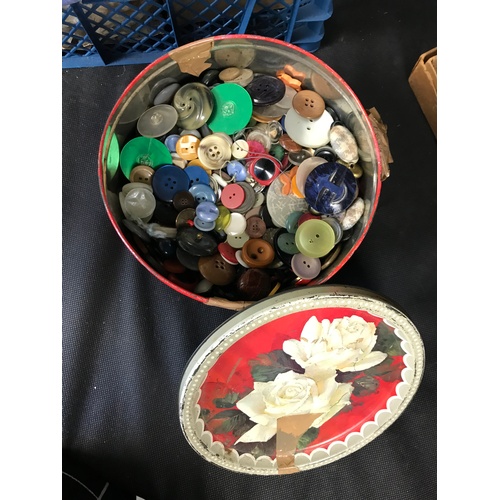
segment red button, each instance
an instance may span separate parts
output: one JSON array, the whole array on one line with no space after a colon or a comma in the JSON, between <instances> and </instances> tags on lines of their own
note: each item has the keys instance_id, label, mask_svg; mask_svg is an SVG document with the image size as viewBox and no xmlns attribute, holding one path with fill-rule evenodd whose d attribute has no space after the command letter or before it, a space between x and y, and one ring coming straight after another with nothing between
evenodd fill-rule
<instances>
[{"instance_id":1,"label":"red button","mask_svg":"<svg viewBox=\"0 0 500 500\"><path fill-rule=\"evenodd\" d=\"M231 210L240 207L243 203L245 199L245 191L240 185L236 184L228 184L222 191L220 200L224 206Z\"/></svg>"}]
</instances>

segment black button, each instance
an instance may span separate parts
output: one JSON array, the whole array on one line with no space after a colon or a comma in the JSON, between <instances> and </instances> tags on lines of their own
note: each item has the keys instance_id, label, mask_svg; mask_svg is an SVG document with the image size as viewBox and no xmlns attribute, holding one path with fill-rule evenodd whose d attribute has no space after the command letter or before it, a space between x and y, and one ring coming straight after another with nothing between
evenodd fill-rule
<instances>
[{"instance_id":1,"label":"black button","mask_svg":"<svg viewBox=\"0 0 500 500\"><path fill-rule=\"evenodd\" d=\"M274 104L281 100L284 97L286 89L284 82L276 77L269 75L258 75L245 87L252 99L253 104L259 106L265 106Z\"/></svg>"},{"instance_id":2,"label":"black button","mask_svg":"<svg viewBox=\"0 0 500 500\"><path fill-rule=\"evenodd\" d=\"M184 227L178 230L177 237L178 245L184 250L192 255L200 257L213 255L217 250L218 242L211 233L200 230L194 227Z\"/></svg>"}]
</instances>

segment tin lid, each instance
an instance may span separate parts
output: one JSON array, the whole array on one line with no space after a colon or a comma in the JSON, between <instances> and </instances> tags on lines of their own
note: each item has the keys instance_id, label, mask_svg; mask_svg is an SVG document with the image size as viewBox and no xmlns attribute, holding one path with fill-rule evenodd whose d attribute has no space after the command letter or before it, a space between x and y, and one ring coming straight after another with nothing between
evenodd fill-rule
<instances>
[{"instance_id":1,"label":"tin lid","mask_svg":"<svg viewBox=\"0 0 500 500\"><path fill-rule=\"evenodd\" d=\"M416 393L423 374L425 351L419 332L409 318L386 299L362 288L337 285L321 285L284 292L258 302L233 316L207 337L190 359L183 376L179 397L179 414L182 431L193 449L209 462L233 471L250 474L269 475L293 473L318 467L340 459L361 448L379 435L397 419Z\"/></svg>"}]
</instances>

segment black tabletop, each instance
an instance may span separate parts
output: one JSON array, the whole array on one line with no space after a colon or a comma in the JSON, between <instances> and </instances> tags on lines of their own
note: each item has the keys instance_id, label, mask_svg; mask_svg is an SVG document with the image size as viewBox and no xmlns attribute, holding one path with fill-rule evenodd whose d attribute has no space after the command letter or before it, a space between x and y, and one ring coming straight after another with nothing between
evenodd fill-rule
<instances>
[{"instance_id":1,"label":"black tabletop","mask_svg":"<svg viewBox=\"0 0 500 500\"><path fill-rule=\"evenodd\" d=\"M98 143L108 116L120 94L145 65L135 65L69 69L62 72L62 398L63 498L78 500L85 493L96 498L142 498L146 500L211 499L269 499L427 500L436 497L436 373L437 297L436 293L437 141L407 81L419 55L437 46L435 1L401 2L394 0L335 0L333 16L325 23L325 35L315 55L341 75L367 109L376 107L386 125L393 160L390 177L383 182L379 204L370 230L355 254L329 282L363 287L394 300L418 328L426 349L425 371L419 390L405 411L385 432L356 452L326 466L296 474L271 478L234 473L211 464L196 454L184 438L178 420L178 392L185 365L197 347L219 324L236 314L228 309L206 306L162 284L133 257L111 225L100 194L97 173Z\"/></svg>"}]
</instances>

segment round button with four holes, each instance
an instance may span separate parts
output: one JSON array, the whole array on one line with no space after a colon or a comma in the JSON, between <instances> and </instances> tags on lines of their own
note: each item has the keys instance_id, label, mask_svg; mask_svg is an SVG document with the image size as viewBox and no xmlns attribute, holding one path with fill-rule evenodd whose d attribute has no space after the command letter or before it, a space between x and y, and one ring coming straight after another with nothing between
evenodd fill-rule
<instances>
[{"instance_id":1,"label":"round button with four holes","mask_svg":"<svg viewBox=\"0 0 500 500\"><path fill-rule=\"evenodd\" d=\"M157 169L152 177L152 184L153 191L156 197L163 201L171 202L176 193L180 191L188 190L189 186L189 178L183 169L175 165L163 165Z\"/></svg>"},{"instance_id":2,"label":"round button with four holes","mask_svg":"<svg viewBox=\"0 0 500 500\"><path fill-rule=\"evenodd\" d=\"M222 286L230 284L236 277L236 266L228 263L221 255L218 251L213 255L199 258L198 267L201 274L204 278L215 285Z\"/></svg>"},{"instance_id":3,"label":"round button with four holes","mask_svg":"<svg viewBox=\"0 0 500 500\"><path fill-rule=\"evenodd\" d=\"M315 119L320 118L325 110L325 103L323 98L317 92L310 90L301 90L295 94L292 101L292 105L296 112L303 117Z\"/></svg>"}]
</instances>

